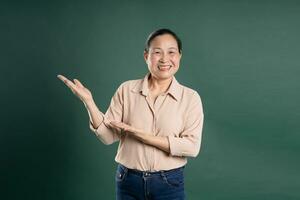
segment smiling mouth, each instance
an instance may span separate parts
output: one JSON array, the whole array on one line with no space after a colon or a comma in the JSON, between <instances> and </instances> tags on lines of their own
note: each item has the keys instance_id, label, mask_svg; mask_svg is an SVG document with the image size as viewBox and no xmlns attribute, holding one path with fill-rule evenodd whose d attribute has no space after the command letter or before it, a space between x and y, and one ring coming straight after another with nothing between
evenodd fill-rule
<instances>
[{"instance_id":1,"label":"smiling mouth","mask_svg":"<svg viewBox=\"0 0 300 200\"><path fill-rule=\"evenodd\" d=\"M166 71L170 69L171 67L171 65L160 65L158 66L159 70L164 71Z\"/></svg>"}]
</instances>

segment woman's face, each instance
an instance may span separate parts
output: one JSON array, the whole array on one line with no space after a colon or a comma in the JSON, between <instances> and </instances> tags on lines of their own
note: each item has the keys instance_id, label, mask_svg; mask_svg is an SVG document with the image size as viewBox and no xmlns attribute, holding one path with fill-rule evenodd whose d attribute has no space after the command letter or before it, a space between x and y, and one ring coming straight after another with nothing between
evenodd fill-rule
<instances>
[{"instance_id":1,"label":"woman's face","mask_svg":"<svg viewBox=\"0 0 300 200\"><path fill-rule=\"evenodd\" d=\"M163 79L168 79L172 77L178 70L180 65L181 53L179 53L179 51L176 39L171 35L169 34L163 34L165 35L160 35L156 37L152 40L150 44L149 50L148 52L144 52L144 57L146 62L148 66L148 68L151 74L154 78L162 80Z\"/></svg>"}]
</instances>

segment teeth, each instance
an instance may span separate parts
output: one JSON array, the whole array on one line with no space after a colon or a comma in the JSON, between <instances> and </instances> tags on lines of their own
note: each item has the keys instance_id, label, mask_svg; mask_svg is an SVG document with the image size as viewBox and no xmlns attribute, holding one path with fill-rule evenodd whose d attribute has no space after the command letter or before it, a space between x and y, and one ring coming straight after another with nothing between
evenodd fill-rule
<instances>
[{"instance_id":1,"label":"teeth","mask_svg":"<svg viewBox=\"0 0 300 200\"><path fill-rule=\"evenodd\" d=\"M170 69L171 66L169 65L162 65L164 66L159 66L159 69Z\"/></svg>"}]
</instances>

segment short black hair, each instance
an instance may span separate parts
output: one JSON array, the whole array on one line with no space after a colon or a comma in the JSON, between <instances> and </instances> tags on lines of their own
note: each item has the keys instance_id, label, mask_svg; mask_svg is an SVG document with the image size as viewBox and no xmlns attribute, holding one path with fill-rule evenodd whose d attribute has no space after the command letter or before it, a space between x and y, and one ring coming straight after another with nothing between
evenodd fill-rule
<instances>
[{"instance_id":1,"label":"short black hair","mask_svg":"<svg viewBox=\"0 0 300 200\"><path fill-rule=\"evenodd\" d=\"M156 37L161 35L168 34L172 36L173 36L176 41L178 46L179 52L180 54L182 51L182 43L180 39L172 30L164 28L160 29L159 29L152 32L148 37L145 44L145 51L148 52L149 50L150 45L153 39Z\"/></svg>"}]
</instances>

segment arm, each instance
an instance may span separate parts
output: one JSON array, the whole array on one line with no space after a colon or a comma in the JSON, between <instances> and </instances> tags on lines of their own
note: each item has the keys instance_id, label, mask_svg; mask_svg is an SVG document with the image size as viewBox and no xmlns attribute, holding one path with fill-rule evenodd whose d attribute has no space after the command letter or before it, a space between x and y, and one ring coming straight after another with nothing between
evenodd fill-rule
<instances>
[{"instance_id":1,"label":"arm","mask_svg":"<svg viewBox=\"0 0 300 200\"><path fill-rule=\"evenodd\" d=\"M93 128L96 129L100 126L104 119L104 117L103 115L99 110L93 99L92 100L85 102L84 103L85 106L87 110L89 117L89 119Z\"/></svg>"},{"instance_id":2,"label":"arm","mask_svg":"<svg viewBox=\"0 0 300 200\"><path fill-rule=\"evenodd\" d=\"M176 137L171 135L167 137L159 136L154 136L154 134L145 132L145 131L137 129L124 123L114 121L110 123L113 127L121 129L126 132L131 136L143 143L149 145L153 146L159 149L168 153L173 156L184 156L195 157L198 155L200 148L202 132L203 124L204 117L202 109L202 105L200 97L196 92L192 99L189 107L186 113L185 127L183 131Z\"/></svg>"},{"instance_id":3,"label":"arm","mask_svg":"<svg viewBox=\"0 0 300 200\"><path fill-rule=\"evenodd\" d=\"M138 129L121 122L120 122L113 121L109 123L114 127L130 133L130 137L131 136L140 141L144 143L155 147L159 149L168 153L170 153L170 146L169 141L167 137L157 136L155 136L151 133L147 133L142 130Z\"/></svg>"},{"instance_id":4,"label":"arm","mask_svg":"<svg viewBox=\"0 0 300 200\"><path fill-rule=\"evenodd\" d=\"M85 87L83 85L79 80L75 79L74 78L74 82L71 81L65 77L61 75L58 75L58 78L64 82L70 89L73 93L76 96L83 102L87 110L89 116L90 122L90 128L104 144L110 144L119 139L118 134L116 130L112 130L107 124L109 124L109 121L108 121L106 116L99 110L93 99L91 92ZM113 115L112 119L119 120L120 116L116 113L110 113L117 110L118 110L121 104L114 99L113 98L112 103L114 100L114 104L110 106L109 112L106 113L109 115Z\"/></svg>"},{"instance_id":5,"label":"arm","mask_svg":"<svg viewBox=\"0 0 300 200\"><path fill-rule=\"evenodd\" d=\"M88 112L90 119L90 120L93 124L94 127L98 127L102 122L103 120L103 116L94 102L92 95L92 94L90 91L90 90L83 86L83 85L79 80L75 79L74 78L74 82L71 81L62 75L58 75L57 77L62 81L63 81L68 88L72 91L74 95L78 97L84 104Z\"/></svg>"},{"instance_id":6,"label":"arm","mask_svg":"<svg viewBox=\"0 0 300 200\"><path fill-rule=\"evenodd\" d=\"M198 93L196 91L191 98L191 101L186 111L184 130L180 133L178 137L171 135L167 136L170 144L170 154L174 156L180 156L195 157L199 154L201 143L204 117L201 99Z\"/></svg>"},{"instance_id":7,"label":"arm","mask_svg":"<svg viewBox=\"0 0 300 200\"><path fill-rule=\"evenodd\" d=\"M94 103L90 103L86 105L87 109L89 110L90 122L90 128L103 143L108 145L113 143L119 140L121 136L121 131L118 129L112 128L110 123L112 120L117 121L122 121L123 119L123 89L122 84L117 90L111 100L110 105L106 113L104 114L98 110ZM98 127L93 118L94 115L96 118L96 120L99 119L97 115L98 115L99 112L101 116L101 121L99 126Z\"/></svg>"},{"instance_id":8,"label":"arm","mask_svg":"<svg viewBox=\"0 0 300 200\"><path fill-rule=\"evenodd\" d=\"M112 127L116 128L129 133L130 135L131 136L145 144L153 146L168 153L170 153L170 147L169 142L167 137L157 136L155 136L151 133L147 133L142 130L138 129L135 128L124 123L115 121L111 121L110 123Z\"/></svg>"},{"instance_id":9,"label":"arm","mask_svg":"<svg viewBox=\"0 0 300 200\"><path fill-rule=\"evenodd\" d=\"M136 132L135 136L134 137L140 141L148 145L154 146L155 147L159 149L168 153L170 153L170 146L169 141L167 137L159 136L155 136L143 133L144 132Z\"/></svg>"}]
</instances>

